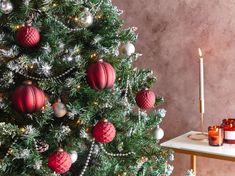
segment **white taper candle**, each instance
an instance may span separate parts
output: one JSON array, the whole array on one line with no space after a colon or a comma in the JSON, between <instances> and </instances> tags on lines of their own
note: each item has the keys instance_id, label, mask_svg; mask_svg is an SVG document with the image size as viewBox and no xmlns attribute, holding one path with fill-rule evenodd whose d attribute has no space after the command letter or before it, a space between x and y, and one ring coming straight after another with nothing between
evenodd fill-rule
<instances>
[{"instance_id":1,"label":"white taper candle","mask_svg":"<svg viewBox=\"0 0 235 176\"><path fill-rule=\"evenodd\" d=\"M199 48L200 64L199 63L200 67L199 65L200 73L200 81L199 79L200 84L198 85L200 85L199 90L200 108L200 112L203 113L205 112L204 97L204 60L202 56L202 52L200 48Z\"/></svg>"}]
</instances>

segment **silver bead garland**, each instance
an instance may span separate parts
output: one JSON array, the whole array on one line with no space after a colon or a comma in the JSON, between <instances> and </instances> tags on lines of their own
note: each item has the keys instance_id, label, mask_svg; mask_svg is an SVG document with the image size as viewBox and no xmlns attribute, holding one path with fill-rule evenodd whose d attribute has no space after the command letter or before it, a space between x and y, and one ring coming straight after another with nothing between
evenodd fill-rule
<instances>
[{"instance_id":1,"label":"silver bead garland","mask_svg":"<svg viewBox=\"0 0 235 176\"><path fill-rule=\"evenodd\" d=\"M90 150L88 155L83 169L79 176L83 176L85 173L87 169L89 163L91 159L91 156L93 152L95 144L95 140L93 140L91 145Z\"/></svg>"},{"instance_id":2,"label":"silver bead garland","mask_svg":"<svg viewBox=\"0 0 235 176\"><path fill-rule=\"evenodd\" d=\"M124 102L127 103L128 103L127 92L128 94L129 84L129 75L128 75L126 83L126 85L124 97Z\"/></svg>"},{"instance_id":3,"label":"silver bead garland","mask_svg":"<svg viewBox=\"0 0 235 176\"><path fill-rule=\"evenodd\" d=\"M141 124L141 112L139 107L138 109L138 122L140 126Z\"/></svg>"},{"instance_id":4,"label":"silver bead garland","mask_svg":"<svg viewBox=\"0 0 235 176\"><path fill-rule=\"evenodd\" d=\"M15 139L9 148L9 149L13 147L11 146L13 146L17 143L18 139ZM7 152L3 159L3 160L7 158L5 157L7 157L11 154Z\"/></svg>"},{"instance_id":5,"label":"silver bead garland","mask_svg":"<svg viewBox=\"0 0 235 176\"><path fill-rule=\"evenodd\" d=\"M70 32L76 32L81 30L84 28L70 28L68 27L63 23L54 17L50 16L49 14L45 13L49 18L58 24L64 29L69 31Z\"/></svg>"},{"instance_id":6,"label":"silver bead garland","mask_svg":"<svg viewBox=\"0 0 235 176\"><path fill-rule=\"evenodd\" d=\"M110 153L106 150L102 144L100 144L100 147L101 149L106 155L116 157L122 157L126 156L135 155L135 152L121 153Z\"/></svg>"},{"instance_id":7,"label":"silver bead garland","mask_svg":"<svg viewBox=\"0 0 235 176\"><path fill-rule=\"evenodd\" d=\"M10 69L10 70L23 76L29 79L40 81L55 80L57 80L63 77L68 74L74 69L75 69L75 66L69 69L63 73L57 76L45 78L41 78L28 75L20 71L18 71Z\"/></svg>"}]
</instances>

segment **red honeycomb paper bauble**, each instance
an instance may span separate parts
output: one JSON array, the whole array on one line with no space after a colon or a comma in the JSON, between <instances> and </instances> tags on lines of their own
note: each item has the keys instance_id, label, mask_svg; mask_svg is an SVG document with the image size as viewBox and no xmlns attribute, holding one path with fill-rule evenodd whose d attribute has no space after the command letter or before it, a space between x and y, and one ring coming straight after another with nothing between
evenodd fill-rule
<instances>
[{"instance_id":1,"label":"red honeycomb paper bauble","mask_svg":"<svg viewBox=\"0 0 235 176\"><path fill-rule=\"evenodd\" d=\"M106 88L112 88L115 82L116 77L116 73L112 65L108 63L103 61L104 60L100 60L98 61L93 63L88 66L87 73L87 80L90 87L96 90L102 90Z\"/></svg>"},{"instance_id":2,"label":"red honeycomb paper bauble","mask_svg":"<svg viewBox=\"0 0 235 176\"><path fill-rule=\"evenodd\" d=\"M31 26L26 26L28 25L24 26L23 26L17 30L16 37L16 39L21 46L24 47L28 48L36 46L39 43L40 39L40 35L37 29Z\"/></svg>"},{"instance_id":3,"label":"red honeycomb paper bauble","mask_svg":"<svg viewBox=\"0 0 235 176\"><path fill-rule=\"evenodd\" d=\"M146 110L153 108L155 104L155 100L156 98L154 92L150 90L142 90L138 92L135 99L136 99L136 102L139 107L140 108Z\"/></svg>"},{"instance_id":4,"label":"red honeycomb paper bauble","mask_svg":"<svg viewBox=\"0 0 235 176\"><path fill-rule=\"evenodd\" d=\"M15 108L19 111L25 113L31 113L35 112L39 110L44 106L46 102L46 98L44 92L39 88L33 85L31 81L24 81L22 85L16 88L12 95L12 102Z\"/></svg>"},{"instance_id":5,"label":"red honeycomb paper bauble","mask_svg":"<svg viewBox=\"0 0 235 176\"><path fill-rule=\"evenodd\" d=\"M52 153L48 158L48 167L58 174L63 174L67 172L70 168L72 164L72 161L70 156L67 152L62 149L58 149L58 150Z\"/></svg>"},{"instance_id":6,"label":"red honeycomb paper bauble","mask_svg":"<svg viewBox=\"0 0 235 176\"><path fill-rule=\"evenodd\" d=\"M110 142L115 138L116 134L116 130L114 126L111 122L109 122L106 120L102 120L100 121L94 126L93 131L93 136L97 142L104 143L108 143Z\"/></svg>"}]
</instances>

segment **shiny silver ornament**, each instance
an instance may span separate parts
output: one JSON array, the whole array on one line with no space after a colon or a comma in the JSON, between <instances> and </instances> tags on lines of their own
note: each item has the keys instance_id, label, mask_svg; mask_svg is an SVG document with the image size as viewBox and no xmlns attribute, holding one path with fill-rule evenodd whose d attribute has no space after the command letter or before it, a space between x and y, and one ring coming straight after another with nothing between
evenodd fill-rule
<instances>
[{"instance_id":1,"label":"shiny silver ornament","mask_svg":"<svg viewBox=\"0 0 235 176\"><path fill-rule=\"evenodd\" d=\"M135 53L135 46L131 43L129 42L121 46L120 51L121 54L125 55L130 56Z\"/></svg>"},{"instance_id":2,"label":"shiny silver ornament","mask_svg":"<svg viewBox=\"0 0 235 176\"><path fill-rule=\"evenodd\" d=\"M78 155L76 151L71 151L70 154L71 159L72 163L75 163L77 161L78 157Z\"/></svg>"},{"instance_id":3,"label":"shiny silver ornament","mask_svg":"<svg viewBox=\"0 0 235 176\"><path fill-rule=\"evenodd\" d=\"M160 140L164 137L164 133L163 129L159 127L159 125L157 125L157 126L154 130L153 133L154 137L156 140Z\"/></svg>"},{"instance_id":4,"label":"shiny silver ornament","mask_svg":"<svg viewBox=\"0 0 235 176\"><path fill-rule=\"evenodd\" d=\"M92 14L91 13L88 8L85 8L83 12L81 14L77 19L76 21L80 27L84 27L85 28L90 27L93 23L93 19L94 19Z\"/></svg>"},{"instance_id":5,"label":"shiny silver ornament","mask_svg":"<svg viewBox=\"0 0 235 176\"><path fill-rule=\"evenodd\" d=\"M13 6L11 2L7 0L2 0L4 1L1 1L0 5L0 9L2 13L7 14L11 13L13 9Z\"/></svg>"}]
</instances>

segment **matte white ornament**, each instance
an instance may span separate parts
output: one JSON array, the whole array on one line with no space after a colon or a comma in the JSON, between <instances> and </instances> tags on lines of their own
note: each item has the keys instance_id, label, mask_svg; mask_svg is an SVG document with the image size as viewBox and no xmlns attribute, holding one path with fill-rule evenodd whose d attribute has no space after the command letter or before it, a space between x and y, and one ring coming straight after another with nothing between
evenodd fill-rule
<instances>
[{"instance_id":1,"label":"matte white ornament","mask_svg":"<svg viewBox=\"0 0 235 176\"><path fill-rule=\"evenodd\" d=\"M72 151L70 152L70 156L73 164L74 163L77 161L78 157L78 155L76 151Z\"/></svg>"},{"instance_id":2,"label":"matte white ornament","mask_svg":"<svg viewBox=\"0 0 235 176\"><path fill-rule=\"evenodd\" d=\"M13 6L11 2L7 0L3 0L2 2L1 0L0 6L0 10L3 12L1 13L7 14L11 13L13 9Z\"/></svg>"},{"instance_id":3,"label":"matte white ornament","mask_svg":"<svg viewBox=\"0 0 235 176\"><path fill-rule=\"evenodd\" d=\"M154 131L154 135L155 139L160 140L164 137L164 133L163 129L159 127L159 124Z\"/></svg>"},{"instance_id":4,"label":"matte white ornament","mask_svg":"<svg viewBox=\"0 0 235 176\"><path fill-rule=\"evenodd\" d=\"M129 56L131 56L134 52L135 54L135 47L132 43L128 42L128 43L123 45L121 48L121 53L126 55Z\"/></svg>"}]
</instances>

